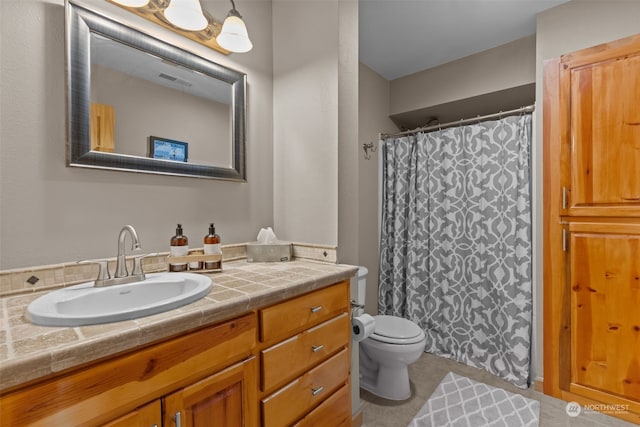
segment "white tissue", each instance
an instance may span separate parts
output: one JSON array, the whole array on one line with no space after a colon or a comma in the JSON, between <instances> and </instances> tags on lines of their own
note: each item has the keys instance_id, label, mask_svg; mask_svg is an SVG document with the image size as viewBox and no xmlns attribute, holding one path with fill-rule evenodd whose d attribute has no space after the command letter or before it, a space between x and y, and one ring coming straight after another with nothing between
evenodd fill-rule
<instances>
[{"instance_id":1,"label":"white tissue","mask_svg":"<svg viewBox=\"0 0 640 427\"><path fill-rule=\"evenodd\" d=\"M257 236L257 241L262 244L271 243L275 242L277 240L276 236L271 227L267 227L269 228L261 228Z\"/></svg>"}]
</instances>

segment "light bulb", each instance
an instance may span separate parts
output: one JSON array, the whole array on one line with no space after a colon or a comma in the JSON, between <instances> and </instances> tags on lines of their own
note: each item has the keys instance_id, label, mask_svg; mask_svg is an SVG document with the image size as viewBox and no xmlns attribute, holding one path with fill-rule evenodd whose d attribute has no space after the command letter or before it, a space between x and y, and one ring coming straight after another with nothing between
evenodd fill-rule
<instances>
[{"instance_id":1,"label":"light bulb","mask_svg":"<svg viewBox=\"0 0 640 427\"><path fill-rule=\"evenodd\" d=\"M220 34L216 38L217 43L223 48L232 52L242 53L250 51L253 46L249 38L246 25L237 12L232 10L224 21Z\"/></svg>"},{"instance_id":2,"label":"light bulb","mask_svg":"<svg viewBox=\"0 0 640 427\"><path fill-rule=\"evenodd\" d=\"M169 6L164 10L164 14L168 21L176 26L186 30L195 31L201 30L207 27L208 23L207 19L203 14L199 0L171 0Z\"/></svg>"}]
</instances>

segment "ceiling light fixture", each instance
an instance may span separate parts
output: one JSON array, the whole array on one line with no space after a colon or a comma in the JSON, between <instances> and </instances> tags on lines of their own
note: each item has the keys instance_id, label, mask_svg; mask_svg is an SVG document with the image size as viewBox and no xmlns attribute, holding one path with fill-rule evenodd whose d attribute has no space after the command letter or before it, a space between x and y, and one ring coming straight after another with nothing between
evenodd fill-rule
<instances>
[{"instance_id":1,"label":"ceiling light fixture","mask_svg":"<svg viewBox=\"0 0 640 427\"><path fill-rule=\"evenodd\" d=\"M174 25L180 28L191 31L197 31L205 29L209 23L203 13L199 0L171 0L168 7L164 10L164 14L167 20Z\"/></svg>"},{"instance_id":2,"label":"ceiling light fixture","mask_svg":"<svg viewBox=\"0 0 640 427\"><path fill-rule=\"evenodd\" d=\"M230 0L232 6L223 24L201 7L200 0L107 0L141 17L153 22L226 55L231 52L242 53L250 51L253 45L249 38L246 26L235 6L234 0Z\"/></svg>"},{"instance_id":3,"label":"ceiling light fixture","mask_svg":"<svg viewBox=\"0 0 640 427\"><path fill-rule=\"evenodd\" d=\"M232 9L228 13L223 25L220 33L216 38L216 40L220 46L232 52L241 53L247 52L251 50L253 45L249 38L246 26L235 6L234 0L230 0L232 5Z\"/></svg>"}]
</instances>

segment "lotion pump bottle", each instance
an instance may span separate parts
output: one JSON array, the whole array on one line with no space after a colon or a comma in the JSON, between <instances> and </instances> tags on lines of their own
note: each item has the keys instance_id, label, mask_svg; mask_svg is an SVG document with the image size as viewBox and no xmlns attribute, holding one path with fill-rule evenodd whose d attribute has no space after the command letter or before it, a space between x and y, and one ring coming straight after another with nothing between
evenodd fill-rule
<instances>
[{"instance_id":1,"label":"lotion pump bottle","mask_svg":"<svg viewBox=\"0 0 640 427\"><path fill-rule=\"evenodd\" d=\"M213 254L222 255L221 245L221 241L220 236L216 234L215 229L215 224L211 223L209 227L209 234L204 237L204 251L205 255L211 255ZM221 269L222 263L220 259L219 261L205 261L204 266L205 269Z\"/></svg>"},{"instance_id":2,"label":"lotion pump bottle","mask_svg":"<svg viewBox=\"0 0 640 427\"><path fill-rule=\"evenodd\" d=\"M187 237L183 235L182 225L177 223L176 234L170 239L170 256L187 256L189 251L188 241ZM187 270L187 263L169 263L169 271L174 272L178 272Z\"/></svg>"}]
</instances>

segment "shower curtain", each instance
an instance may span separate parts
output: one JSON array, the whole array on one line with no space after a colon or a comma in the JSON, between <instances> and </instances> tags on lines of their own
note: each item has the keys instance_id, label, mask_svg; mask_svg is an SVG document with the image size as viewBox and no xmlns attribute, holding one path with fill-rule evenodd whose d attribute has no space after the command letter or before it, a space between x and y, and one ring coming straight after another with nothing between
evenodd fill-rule
<instances>
[{"instance_id":1,"label":"shower curtain","mask_svg":"<svg viewBox=\"0 0 640 427\"><path fill-rule=\"evenodd\" d=\"M425 351L487 370L522 388L528 387L532 320L532 275L530 171L531 113L481 123L382 140L383 188L379 290L379 313L409 318L425 330L427 340Z\"/></svg>"}]
</instances>

